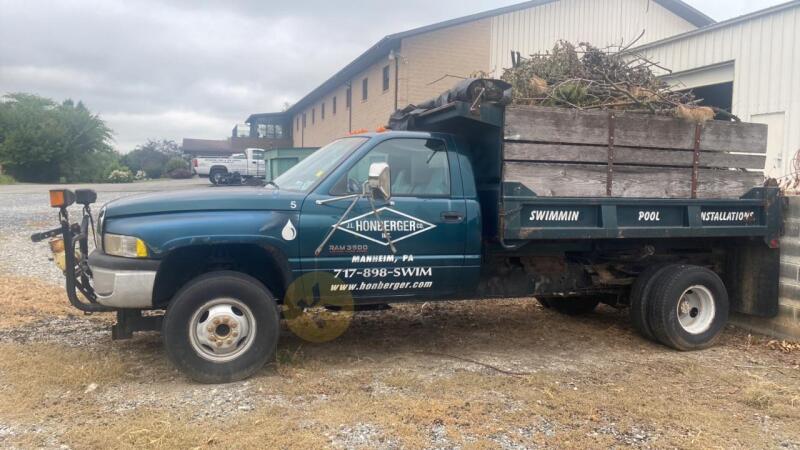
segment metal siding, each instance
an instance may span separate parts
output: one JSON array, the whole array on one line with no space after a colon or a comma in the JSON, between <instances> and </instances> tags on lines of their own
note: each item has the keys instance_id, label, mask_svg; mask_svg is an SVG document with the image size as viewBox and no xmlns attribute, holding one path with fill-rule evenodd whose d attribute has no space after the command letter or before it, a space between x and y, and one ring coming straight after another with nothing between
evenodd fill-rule
<instances>
[{"instance_id":1,"label":"metal siding","mask_svg":"<svg viewBox=\"0 0 800 450\"><path fill-rule=\"evenodd\" d=\"M638 44L644 44L695 29L693 25L654 2L647 0L564 0L496 16L491 19L491 46L490 65L498 76L511 64L510 57L512 51L519 51L522 56L549 51L560 38L575 42L590 42L601 47L609 45L632 42L643 30L647 31Z\"/></svg>"},{"instance_id":2,"label":"metal siding","mask_svg":"<svg viewBox=\"0 0 800 450\"><path fill-rule=\"evenodd\" d=\"M795 126L800 120L800 87L796 81L800 76L800 4L798 6L707 31L643 49L648 57L677 73L709 66L727 61L735 61L735 73L733 99L733 113L748 122L753 115L785 112L782 164L782 174L788 174L792 159L800 147L800 127Z\"/></svg>"}]
</instances>

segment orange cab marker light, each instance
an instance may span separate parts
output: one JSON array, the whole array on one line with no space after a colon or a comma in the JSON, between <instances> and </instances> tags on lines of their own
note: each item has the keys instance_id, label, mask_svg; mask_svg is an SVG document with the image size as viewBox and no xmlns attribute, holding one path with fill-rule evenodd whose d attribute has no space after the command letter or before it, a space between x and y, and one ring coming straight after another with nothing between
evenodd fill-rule
<instances>
[{"instance_id":1,"label":"orange cab marker light","mask_svg":"<svg viewBox=\"0 0 800 450\"><path fill-rule=\"evenodd\" d=\"M51 207L58 208L70 206L74 202L75 198L73 193L68 190L49 190L50 203Z\"/></svg>"},{"instance_id":2,"label":"orange cab marker light","mask_svg":"<svg viewBox=\"0 0 800 450\"><path fill-rule=\"evenodd\" d=\"M382 127L380 127L376 129L376 133L383 133L389 131L386 127L380 126Z\"/></svg>"},{"instance_id":3,"label":"orange cab marker light","mask_svg":"<svg viewBox=\"0 0 800 450\"><path fill-rule=\"evenodd\" d=\"M365 129L359 129L357 130L352 131L348 134L353 135L357 135L362 134L369 133L369 130Z\"/></svg>"}]
</instances>

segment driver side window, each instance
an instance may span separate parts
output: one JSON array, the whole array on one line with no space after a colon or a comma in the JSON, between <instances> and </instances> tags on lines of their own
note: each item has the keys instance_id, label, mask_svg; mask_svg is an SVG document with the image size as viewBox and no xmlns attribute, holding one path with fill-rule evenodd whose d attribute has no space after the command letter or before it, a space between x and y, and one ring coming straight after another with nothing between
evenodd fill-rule
<instances>
[{"instance_id":1,"label":"driver side window","mask_svg":"<svg viewBox=\"0 0 800 450\"><path fill-rule=\"evenodd\" d=\"M450 195L450 178L447 154L444 142L438 139L424 139L402 138L385 141L374 148L349 170L345 177L337 183L333 193L340 195L359 193L367 179L370 165L377 162L387 162L390 168L392 196L435 197L445 197Z\"/></svg>"}]
</instances>

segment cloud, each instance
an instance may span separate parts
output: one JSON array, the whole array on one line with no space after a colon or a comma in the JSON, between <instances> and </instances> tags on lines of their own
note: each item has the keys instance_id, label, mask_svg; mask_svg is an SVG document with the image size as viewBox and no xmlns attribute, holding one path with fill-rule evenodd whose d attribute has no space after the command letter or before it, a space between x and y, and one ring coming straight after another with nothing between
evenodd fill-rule
<instances>
[{"instance_id":1,"label":"cloud","mask_svg":"<svg viewBox=\"0 0 800 450\"><path fill-rule=\"evenodd\" d=\"M233 126L252 113L280 110L284 102L295 102L385 35L431 23L515 3L511 0L408 0L403 3L360 0L341 2L310 0L291 2L268 2L261 0L174 0L168 3L154 0L94 0L26 1L0 0L0 93L21 91L37 93L60 101L66 98L81 100L107 120L116 133L118 149L128 151L148 137L180 140L184 137L225 138ZM703 10L712 0L693 0L689 2ZM749 9L760 7L748 2Z\"/></svg>"}]
</instances>

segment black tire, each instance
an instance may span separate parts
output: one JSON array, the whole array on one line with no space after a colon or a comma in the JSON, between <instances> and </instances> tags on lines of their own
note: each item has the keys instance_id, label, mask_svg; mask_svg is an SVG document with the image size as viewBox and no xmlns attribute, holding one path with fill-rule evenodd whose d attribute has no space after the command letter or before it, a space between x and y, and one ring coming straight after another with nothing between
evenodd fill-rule
<instances>
[{"instance_id":1,"label":"black tire","mask_svg":"<svg viewBox=\"0 0 800 450\"><path fill-rule=\"evenodd\" d=\"M717 274L703 267L688 265L670 266L653 284L650 298L646 305L648 324L656 339L663 344L678 350L685 351L701 350L713 346L727 323L729 312L729 301L727 291L723 282ZM691 298L701 303L705 302L708 306L692 306Z\"/></svg>"},{"instance_id":2,"label":"black tire","mask_svg":"<svg viewBox=\"0 0 800 450\"><path fill-rule=\"evenodd\" d=\"M590 297L578 297L576 298L549 298L544 300L547 304L546 308L550 308L561 314L572 316L584 315L593 312L601 301Z\"/></svg>"},{"instance_id":3,"label":"black tire","mask_svg":"<svg viewBox=\"0 0 800 450\"><path fill-rule=\"evenodd\" d=\"M656 340L652 332L648 323L647 314L647 305L649 297L651 296L652 288L658 277L664 273L672 265L666 264L654 264L645 269L637 278L631 289L629 300L630 304L629 311L631 322L635 330L650 340Z\"/></svg>"},{"instance_id":4,"label":"black tire","mask_svg":"<svg viewBox=\"0 0 800 450\"><path fill-rule=\"evenodd\" d=\"M216 170L212 170L209 174L209 179L212 184L216 185L220 184L221 180L221 176L222 178L227 172L223 170L217 169Z\"/></svg>"},{"instance_id":5,"label":"black tire","mask_svg":"<svg viewBox=\"0 0 800 450\"><path fill-rule=\"evenodd\" d=\"M169 305L164 319L162 333L168 358L187 376L200 383L226 383L247 378L274 358L279 337L279 310L274 297L264 285L254 278L238 272L220 271L202 275L189 282L178 292ZM248 325L255 328L245 347L241 348L241 353L226 362L209 360L213 347L197 344L196 331L195 315L201 313L199 323L206 314L201 312L212 302L219 299L231 299L244 305L246 313L238 314L251 320L255 325ZM241 311L234 307L232 311ZM203 348L207 349L204 357ZM224 324L229 323L223 318Z\"/></svg>"}]
</instances>

